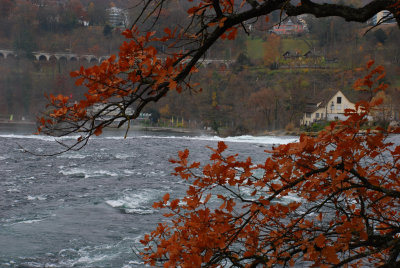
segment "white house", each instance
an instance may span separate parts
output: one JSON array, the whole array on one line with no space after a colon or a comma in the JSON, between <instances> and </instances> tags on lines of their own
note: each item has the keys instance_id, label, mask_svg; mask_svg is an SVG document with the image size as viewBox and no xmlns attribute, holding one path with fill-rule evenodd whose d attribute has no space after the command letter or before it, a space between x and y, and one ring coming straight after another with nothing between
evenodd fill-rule
<instances>
[{"instance_id":1,"label":"white house","mask_svg":"<svg viewBox=\"0 0 400 268\"><path fill-rule=\"evenodd\" d=\"M389 12L391 11L383 10L385 11L381 11L374 15L371 21L373 25L377 25L378 23L387 24L395 24L397 23L392 13Z\"/></svg>"},{"instance_id":2,"label":"white house","mask_svg":"<svg viewBox=\"0 0 400 268\"><path fill-rule=\"evenodd\" d=\"M111 26L116 27L120 27L125 28L129 26L129 19L127 11L120 8L118 8L114 6L112 6L112 7L106 10L108 15L108 21Z\"/></svg>"},{"instance_id":3,"label":"white house","mask_svg":"<svg viewBox=\"0 0 400 268\"><path fill-rule=\"evenodd\" d=\"M308 126L313 124L315 122L324 120L329 121L340 120L344 120L347 118L344 114L345 109L354 109L355 107L354 103L350 102L346 96L339 90L332 96L320 101L310 101L307 105L303 115L303 117L300 121L300 124Z\"/></svg>"}]
</instances>

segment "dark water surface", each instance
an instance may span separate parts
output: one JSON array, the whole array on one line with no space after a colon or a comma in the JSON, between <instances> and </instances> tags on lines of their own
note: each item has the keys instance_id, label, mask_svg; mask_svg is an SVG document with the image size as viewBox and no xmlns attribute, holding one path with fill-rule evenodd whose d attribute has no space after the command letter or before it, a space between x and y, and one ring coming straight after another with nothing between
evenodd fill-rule
<instances>
[{"instance_id":1,"label":"dark water surface","mask_svg":"<svg viewBox=\"0 0 400 268\"><path fill-rule=\"evenodd\" d=\"M129 138L123 139L123 133L109 132L102 137L93 139L86 147L77 152L68 152L58 156L42 157L24 153L20 146L36 153L47 153L61 150L53 138L31 135L32 130L1 128L0 136L0 267L139 267L144 265L133 252L135 247L140 248L139 241L145 233L153 230L158 222L163 220L161 213L152 208L153 202L159 201L167 191L174 197L183 197L188 184L169 174L173 171L173 166L167 160L177 155L177 151L189 148L192 160L206 160L211 153L205 146L216 147L219 138L206 136L185 137L165 133L131 132ZM265 161L266 155L263 151L273 144L295 141L295 137L259 137L243 136L225 139L231 152L239 152L244 159L250 156L256 161ZM63 140L69 143L77 137Z\"/></svg>"}]
</instances>

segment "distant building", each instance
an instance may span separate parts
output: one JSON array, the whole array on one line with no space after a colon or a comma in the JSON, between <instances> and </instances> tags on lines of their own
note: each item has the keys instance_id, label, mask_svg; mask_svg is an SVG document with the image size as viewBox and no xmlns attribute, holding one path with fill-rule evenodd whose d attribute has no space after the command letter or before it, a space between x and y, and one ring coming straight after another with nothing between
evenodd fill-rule
<instances>
[{"instance_id":1,"label":"distant building","mask_svg":"<svg viewBox=\"0 0 400 268\"><path fill-rule=\"evenodd\" d=\"M371 20L371 24L376 25L379 23L384 24L396 24L396 21L392 13L390 13L390 11L385 10L380 12L379 12L373 16Z\"/></svg>"},{"instance_id":2,"label":"distant building","mask_svg":"<svg viewBox=\"0 0 400 268\"><path fill-rule=\"evenodd\" d=\"M325 121L344 120L347 118L344 114L346 109L355 109L355 104L348 100L348 99L340 90L330 97L326 97L319 100L310 100L307 104L304 112L303 117L300 121L300 125L311 126L314 122L321 121Z\"/></svg>"},{"instance_id":3,"label":"distant building","mask_svg":"<svg viewBox=\"0 0 400 268\"><path fill-rule=\"evenodd\" d=\"M90 23L88 22L90 21L85 20L82 18L81 17L78 21L79 24L83 26L88 27Z\"/></svg>"},{"instance_id":4,"label":"distant building","mask_svg":"<svg viewBox=\"0 0 400 268\"><path fill-rule=\"evenodd\" d=\"M303 57L308 58L320 58L323 56L319 54L320 53L315 52L315 50L308 50L303 56Z\"/></svg>"},{"instance_id":5,"label":"distant building","mask_svg":"<svg viewBox=\"0 0 400 268\"><path fill-rule=\"evenodd\" d=\"M111 26L116 27L125 28L129 26L129 24L128 15L126 11L120 8L114 7L112 7L108 9L107 8L108 22Z\"/></svg>"},{"instance_id":6,"label":"distant building","mask_svg":"<svg viewBox=\"0 0 400 268\"><path fill-rule=\"evenodd\" d=\"M274 33L278 35L291 35L300 34L304 33L308 31L307 25L303 19L299 19L295 17L292 17L284 21L279 24L274 26L272 30L270 30L270 33Z\"/></svg>"},{"instance_id":7,"label":"distant building","mask_svg":"<svg viewBox=\"0 0 400 268\"><path fill-rule=\"evenodd\" d=\"M361 99L368 100L368 95L359 94L358 97L353 97L351 101L339 90L334 93L334 94L322 96L318 98L310 98L306 104L302 118L300 121L300 125L305 126L309 126L320 121L326 121L345 120L348 118L344 115L346 109L355 109L355 102ZM392 125L400 126L400 105L392 101L391 98L384 99L384 103L371 110L367 118L369 122L386 122Z\"/></svg>"},{"instance_id":8,"label":"distant building","mask_svg":"<svg viewBox=\"0 0 400 268\"><path fill-rule=\"evenodd\" d=\"M42 7L52 5L64 6L66 3L66 1L62 0L31 0L30 2L34 5L40 7Z\"/></svg>"},{"instance_id":9,"label":"distant building","mask_svg":"<svg viewBox=\"0 0 400 268\"><path fill-rule=\"evenodd\" d=\"M297 59L303 56L297 51L287 51L283 54L282 55L284 59Z\"/></svg>"},{"instance_id":10,"label":"distant building","mask_svg":"<svg viewBox=\"0 0 400 268\"><path fill-rule=\"evenodd\" d=\"M122 115L121 112L120 108L115 106L111 106L107 108L107 104L96 104L89 108L88 109L88 114L91 116L97 115L97 121L105 121L110 120L113 118L117 117L114 121L118 123L119 122L125 119ZM151 113L140 113L138 117L134 120L149 120L152 115ZM132 115L134 114L134 110L132 108L128 108L123 112L127 115Z\"/></svg>"}]
</instances>

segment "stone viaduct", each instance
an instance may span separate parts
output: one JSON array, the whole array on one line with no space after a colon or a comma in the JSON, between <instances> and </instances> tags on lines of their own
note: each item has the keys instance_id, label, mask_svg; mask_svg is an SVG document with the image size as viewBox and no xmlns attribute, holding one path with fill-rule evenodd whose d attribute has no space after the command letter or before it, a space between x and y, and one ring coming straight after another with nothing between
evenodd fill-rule
<instances>
[{"instance_id":1,"label":"stone viaduct","mask_svg":"<svg viewBox=\"0 0 400 268\"><path fill-rule=\"evenodd\" d=\"M108 58L110 56L97 56L88 54L86 55L79 55L74 53L58 52L32 52L33 55L36 61L40 61L44 62L49 61L61 61L68 62L66 61L72 62L85 61L89 63L96 64L100 63ZM208 67L212 66L219 67L229 68L233 62L232 60L216 59L204 59L201 63L203 67ZM18 54L12 50L0 49L0 60L8 59L13 58L17 58Z\"/></svg>"}]
</instances>

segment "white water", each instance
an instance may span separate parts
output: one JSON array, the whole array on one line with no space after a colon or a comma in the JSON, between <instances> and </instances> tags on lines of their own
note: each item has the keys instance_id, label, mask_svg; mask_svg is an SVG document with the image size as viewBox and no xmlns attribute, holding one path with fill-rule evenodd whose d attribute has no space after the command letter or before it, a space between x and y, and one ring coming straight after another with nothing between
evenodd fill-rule
<instances>
[{"instance_id":1,"label":"white water","mask_svg":"<svg viewBox=\"0 0 400 268\"><path fill-rule=\"evenodd\" d=\"M148 138L155 139L164 139L187 140L212 141L219 141L241 143L273 144L286 144L294 142L298 142L298 138L291 136L252 136L248 135L228 137L208 136L168 136L146 135L136 135L138 136L128 137L125 139L144 139ZM21 139L34 139L44 141L48 141L53 142L57 140L76 140L79 136L52 137L40 135L28 135L6 134L2 134L0 138ZM93 137L93 139L105 139L120 140L124 140L125 138L121 136L110 136L106 137ZM69 155L71 158L75 156ZM76 156L78 158L80 156Z\"/></svg>"},{"instance_id":2,"label":"white water","mask_svg":"<svg viewBox=\"0 0 400 268\"><path fill-rule=\"evenodd\" d=\"M290 137L282 136L284 137L272 136L252 136L248 135L240 136L227 137L209 136L162 136L144 135L141 136L129 137L126 139L132 139L139 138L146 139L144 138L159 139L172 139L177 140L210 141L214 141L218 142L219 141L239 143L245 143L266 144L286 144L294 142L298 142L298 137ZM105 137L105 139L113 139L117 140L124 139L123 137Z\"/></svg>"}]
</instances>

